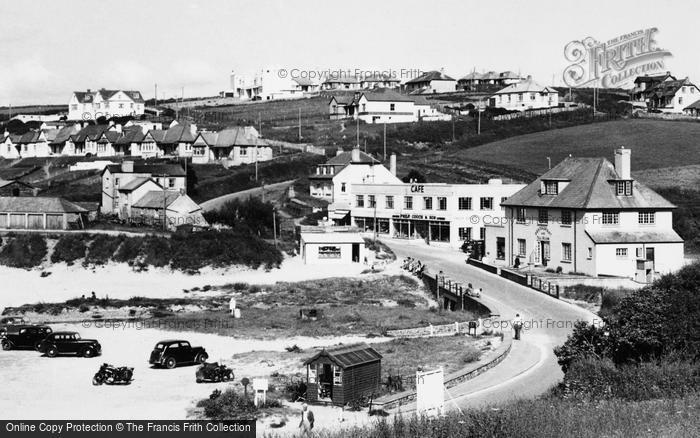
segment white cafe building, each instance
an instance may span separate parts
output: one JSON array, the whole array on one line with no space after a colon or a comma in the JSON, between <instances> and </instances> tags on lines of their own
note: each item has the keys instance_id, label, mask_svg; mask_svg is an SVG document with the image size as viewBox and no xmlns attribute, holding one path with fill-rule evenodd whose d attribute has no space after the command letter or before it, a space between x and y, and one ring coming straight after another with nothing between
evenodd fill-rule
<instances>
[{"instance_id":1,"label":"white cafe building","mask_svg":"<svg viewBox=\"0 0 700 438\"><path fill-rule=\"evenodd\" d=\"M487 184L401 183L379 184L353 184L353 197L350 208L351 223L364 231L375 231L380 235L394 238L417 239L448 243L454 247L458 247L466 240L484 240L486 233L485 224L490 223L493 217L502 217L501 202L524 187L524 184L503 184L501 180L493 179Z\"/></svg>"}]
</instances>

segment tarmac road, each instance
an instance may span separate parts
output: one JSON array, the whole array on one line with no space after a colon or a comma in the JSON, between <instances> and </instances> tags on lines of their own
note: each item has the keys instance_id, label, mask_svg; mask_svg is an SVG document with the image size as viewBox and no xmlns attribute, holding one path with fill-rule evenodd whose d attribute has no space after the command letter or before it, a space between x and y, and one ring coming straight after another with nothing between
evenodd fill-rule
<instances>
[{"instance_id":1,"label":"tarmac road","mask_svg":"<svg viewBox=\"0 0 700 438\"><path fill-rule=\"evenodd\" d=\"M514 340L510 354L498 365L473 379L449 389L446 398L446 409L475 407L506 402L519 398L531 398L542 394L560 381L563 375L553 352L554 347L563 343L577 320L600 321L593 313L474 267L465 263L466 257L462 252L434 245L429 246L424 243L384 239L385 243L395 252L399 261L408 256L416 258L426 265L431 274L442 270L446 277L465 284L470 283L476 288L483 288L481 301L495 313L500 315L499 329L512 334L510 322L518 312L526 324L520 341ZM416 409L414 404L405 405L402 410Z\"/></svg>"}]
</instances>

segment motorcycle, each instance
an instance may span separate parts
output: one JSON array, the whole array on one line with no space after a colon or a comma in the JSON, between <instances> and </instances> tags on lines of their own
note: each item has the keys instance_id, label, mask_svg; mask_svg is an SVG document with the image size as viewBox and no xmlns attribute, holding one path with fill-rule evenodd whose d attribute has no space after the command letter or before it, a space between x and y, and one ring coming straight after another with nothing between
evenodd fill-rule
<instances>
[{"instance_id":1,"label":"motorcycle","mask_svg":"<svg viewBox=\"0 0 700 438\"><path fill-rule=\"evenodd\" d=\"M225 365L220 365L216 362L212 363L204 363L196 370L196 382L201 383L205 381L210 381L217 382L233 380L234 376L233 371Z\"/></svg>"},{"instance_id":2,"label":"motorcycle","mask_svg":"<svg viewBox=\"0 0 700 438\"><path fill-rule=\"evenodd\" d=\"M129 384L133 377L133 368L129 367L115 367L105 362L94 376L92 380L93 385L98 386L104 383L111 385L114 384Z\"/></svg>"}]
</instances>

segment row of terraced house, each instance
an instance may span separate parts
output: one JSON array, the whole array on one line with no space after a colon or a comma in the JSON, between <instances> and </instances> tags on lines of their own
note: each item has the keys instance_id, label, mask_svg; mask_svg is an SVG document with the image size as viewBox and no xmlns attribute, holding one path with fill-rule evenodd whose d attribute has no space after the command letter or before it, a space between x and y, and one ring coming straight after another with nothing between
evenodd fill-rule
<instances>
[{"instance_id":1,"label":"row of terraced house","mask_svg":"<svg viewBox=\"0 0 700 438\"><path fill-rule=\"evenodd\" d=\"M5 132L0 139L0 157L7 159L16 159L34 157L73 156L96 156L100 157L127 156L142 158L177 157L191 157L194 163L225 162L230 165L246 164L272 159L272 150L260 136L255 127L230 127L217 132L198 131L195 124L174 122L166 129L162 129L162 124L152 122L131 120L123 126L118 124L101 125L89 124L84 126L80 123L69 123L62 127L32 130L24 134L16 135Z\"/></svg>"}]
</instances>

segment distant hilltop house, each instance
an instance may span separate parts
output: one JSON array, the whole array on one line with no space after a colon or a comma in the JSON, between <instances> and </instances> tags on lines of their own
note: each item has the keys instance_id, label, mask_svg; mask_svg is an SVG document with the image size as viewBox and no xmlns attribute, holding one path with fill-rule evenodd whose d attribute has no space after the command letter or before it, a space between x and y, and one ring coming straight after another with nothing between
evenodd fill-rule
<instances>
[{"instance_id":1,"label":"distant hilltop house","mask_svg":"<svg viewBox=\"0 0 700 438\"><path fill-rule=\"evenodd\" d=\"M338 75L338 77L330 77L321 84L321 90L355 90L381 88L398 88L400 85L400 80L393 76L387 74L375 73L370 75L358 77L352 76Z\"/></svg>"},{"instance_id":2,"label":"distant hilltop house","mask_svg":"<svg viewBox=\"0 0 700 438\"><path fill-rule=\"evenodd\" d=\"M131 90L112 90L102 89L95 91L88 89L85 91L75 91L72 96L69 102L69 106L68 119L76 121L89 120L95 120L101 116L108 118L118 116L139 116L144 114L145 102L142 95L139 91Z\"/></svg>"},{"instance_id":3,"label":"distant hilltop house","mask_svg":"<svg viewBox=\"0 0 700 438\"><path fill-rule=\"evenodd\" d=\"M291 73L285 70L267 68L256 72L251 75L246 75L232 72L230 76L230 89L220 92L221 97L230 97L242 100L260 100L264 101L271 100L303 98L316 93L319 89L319 85L313 81L306 78L295 78L291 76Z\"/></svg>"},{"instance_id":4,"label":"distant hilltop house","mask_svg":"<svg viewBox=\"0 0 700 438\"><path fill-rule=\"evenodd\" d=\"M614 276L631 278L638 282L647 283L653 281L658 275L679 269L684 263L683 240L672 228L673 211L676 207L651 189L637 181L631 176L631 149L620 148L615 150L614 164L603 158L587 158L569 157L503 202L505 222L487 226L485 249L497 263L510 266L527 264L551 268L560 267L566 272L574 272L594 276Z\"/></svg>"},{"instance_id":5,"label":"distant hilltop house","mask_svg":"<svg viewBox=\"0 0 700 438\"><path fill-rule=\"evenodd\" d=\"M498 91L489 98L489 106L511 110L526 111L524 110L557 107L559 104L559 96L557 90L551 87L541 85L534 81L530 75L526 80L512 84Z\"/></svg>"},{"instance_id":6,"label":"distant hilltop house","mask_svg":"<svg viewBox=\"0 0 700 438\"><path fill-rule=\"evenodd\" d=\"M193 143L193 163L202 164L214 162L221 162L227 165L234 165L249 164L271 160L273 156L273 151L261 137L254 127L248 126L246 127L230 127L217 132L199 132Z\"/></svg>"},{"instance_id":7,"label":"distant hilltop house","mask_svg":"<svg viewBox=\"0 0 700 438\"><path fill-rule=\"evenodd\" d=\"M433 108L423 96L411 96L399 93L391 89L381 88L370 92L357 93L352 97L333 96L329 103L329 114L331 120L346 119L346 118L359 119L366 123L397 123L416 122L422 120L428 121L443 120L450 120L450 116L439 112L437 109Z\"/></svg>"},{"instance_id":8,"label":"distant hilltop house","mask_svg":"<svg viewBox=\"0 0 700 438\"><path fill-rule=\"evenodd\" d=\"M510 71L506 71L498 73L494 71L490 71L485 73L472 72L459 79L457 82L459 89L466 90L472 90L476 89L480 86L489 85L497 85L506 86L520 82L524 79L517 73Z\"/></svg>"},{"instance_id":9,"label":"distant hilltop house","mask_svg":"<svg viewBox=\"0 0 700 438\"><path fill-rule=\"evenodd\" d=\"M654 76L640 76L635 79L635 86L632 91L631 96L633 102L645 107L649 110L656 111L664 113L698 115L697 107L700 106L700 89L687 78L681 79L677 79L668 72L666 74Z\"/></svg>"},{"instance_id":10,"label":"distant hilltop house","mask_svg":"<svg viewBox=\"0 0 700 438\"><path fill-rule=\"evenodd\" d=\"M405 91L409 93L421 94L444 93L455 92L457 88L457 81L451 77L447 75L442 71L430 71L408 81L404 85Z\"/></svg>"},{"instance_id":11,"label":"distant hilltop house","mask_svg":"<svg viewBox=\"0 0 700 438\"><path fill-rule=\"evenodd\" d=\"M324 81L321 85L321 90L358 90L362 88L362 84L359 78L354 76L338 75L329 78Z\"/></svg>"}]
</instances>

